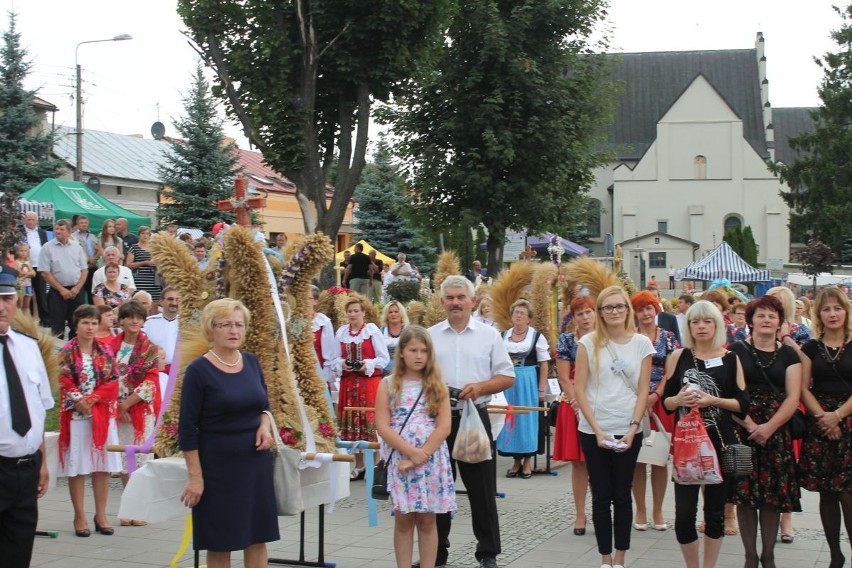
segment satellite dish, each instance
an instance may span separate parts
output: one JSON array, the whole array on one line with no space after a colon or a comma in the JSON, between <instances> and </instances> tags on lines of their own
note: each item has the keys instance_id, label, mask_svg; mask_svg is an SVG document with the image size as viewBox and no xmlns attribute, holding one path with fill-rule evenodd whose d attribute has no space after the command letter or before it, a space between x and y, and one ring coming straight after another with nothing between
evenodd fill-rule
<instances>
[{"instance_id":1,"label":"satellite dish","mask_svg":"<svg viewBox=\"0 0 852 568\"><path fill-rule=\"evenodd\" d=\"M153 123L151 127L151 131L152 137L156 140L162 139L165 133L165 127L162 122L156 121L158 122Z\"/></svg>"},{"instance_id":2,"label":"satellite dish","mask_svg":"<svg viewBox=\"0 0 852 568\"><path fill-rule=\"evenodd\" d=\"M96 176L90 176L86 182L86 184L90 189L96 193L99 193L101 188L101 180Z\"/></svg>"}]
</instances>

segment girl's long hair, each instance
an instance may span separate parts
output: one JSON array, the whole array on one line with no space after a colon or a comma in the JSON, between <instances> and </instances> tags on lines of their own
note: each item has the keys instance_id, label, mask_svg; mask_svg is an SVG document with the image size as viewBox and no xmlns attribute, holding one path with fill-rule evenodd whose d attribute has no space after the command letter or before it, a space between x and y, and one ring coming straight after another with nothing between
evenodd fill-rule
<instances>
[{"instance_id":1,"label":"girl's long hair","mask_svg":"<svg viewBox=\"0 0 852 568\"><path fill-rule=\"evenodd\" d=\"M630 333L635 333L635 314L629 297L626 291L619 286L610 286L601 291L596 300L596 325L595 330L591 335L593 334L595 367L595 374L599 376L600 368L600 350L606 346L610 340L609 332L603 315L602 308L603 302L609 297L615 295L619 295L623 300L627 307L625 315L624 330Z\"/></svg>"},{"instance_id":2,"label":"girl's long hair","mask_svg":"<svg viewBox=\"0 0 852 568\"><path fill-rule=\"evenodd\" d=\"M415 325L409 325L404 328L401 334L395 354L395 361L389 387L391 397L398 403L402 387L402 383L408 371L404 362L403 353L408 343L412 341L418 341L424 344L427 350L427 358L423 373L422 383L424 404L429 414L433 416L437 415L443 402L448 395L448 388L442 377L441 373L436 361L434 346L429 333L425 328Z\"/></svg>"}]
</instances>

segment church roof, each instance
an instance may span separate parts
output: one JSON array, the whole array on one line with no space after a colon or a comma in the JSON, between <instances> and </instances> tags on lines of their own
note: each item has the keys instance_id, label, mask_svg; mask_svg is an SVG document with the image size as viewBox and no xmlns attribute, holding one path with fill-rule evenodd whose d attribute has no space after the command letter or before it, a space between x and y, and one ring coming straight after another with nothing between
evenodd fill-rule
<instances>
[{"instance_id":1,"label":"church roof","mask_svg":"<svg viewBox=\"0 0 852 568\"><path fill-rule=\"evenodd\" d=\"M816 108L804 107L793 107L789 108L772 108L772 118L775 135L775 161L790 164L800 153L790 147L788 138L797 136L806 132L812 132L815 126L810 114Z\"/></svg>"},{"instance_id":2,"label":"church roof","mask_svg":"<svg viewBox=\"0 0 852 568\"><path fill-rule=\"evenodd\" d=\"M622 85L613 121L608 128L608 147L616 151L618 158L624 160L639 160L657 137L656 125L698 75L703 75L730 107L743 121L744 136L759 155L768 158L762 114L757 55L755 49L731 49L733 50L649 52L615 54L614 79Z\"/></svg>"}]
</instances>

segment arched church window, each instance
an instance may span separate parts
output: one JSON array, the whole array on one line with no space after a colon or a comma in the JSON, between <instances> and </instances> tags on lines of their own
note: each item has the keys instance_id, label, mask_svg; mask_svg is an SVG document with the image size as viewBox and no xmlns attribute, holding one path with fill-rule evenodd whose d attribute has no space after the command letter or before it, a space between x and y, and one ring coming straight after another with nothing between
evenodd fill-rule
<instances>
[{"instance_id":1,"label":"arched church window","mask_svg":"<svg viewBox=\"0 0 852 568\"><path fill-rule=\"evenodd\" d=\"M724 231L734 230L742 228L742 221L740 217L736 215L730 215L724 219Z\"/></svg>"},{"instance_id":2,"label":"arched church window","mask_svg":"<svg viewBox=\"0 0 852 568\"><path fill-rule=\"evenodd\" d=\"M695 172L695 179L702 180L706 179L706 172L707 160L705 156L701 155L697 155L694 160Z\"/></svg>"}]
</instances>

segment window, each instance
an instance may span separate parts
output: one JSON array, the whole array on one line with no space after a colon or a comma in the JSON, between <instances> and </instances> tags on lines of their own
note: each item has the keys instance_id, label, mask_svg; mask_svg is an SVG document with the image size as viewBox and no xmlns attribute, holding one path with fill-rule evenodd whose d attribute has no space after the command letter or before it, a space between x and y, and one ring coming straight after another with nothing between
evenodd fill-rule
<instances>
[{"instance_id":1,"label":"window","mask_svg":"<svg viewBox=\"0 0 852 568\"><path fill-rule=\"evenodd\" d=\"M705 156L701 155L697 155L694 160L695 172L695 179L702 180L706 179L706 172L707 160Z\"/></svg>"},{"instance_id":2,"label":"window","mask_svg":"<svg viewBox=\"0 0 852 568\"><path fill-rule=\"evenodd\" d=\"M590 238L597 238L601 237L601 204L600 200L593 198L589 199L587 212L588 216L588 221L587 236Z\"/></svg>"},{"instance_id":3,"label":"window","mask_svg":"<svg viewBox=\"0 0 852 568\"><path fill-rule=\"evenodd\" d=\"M667 220L657 221L658 226L657 230L663 233L667 233L668 231L668 224Z\"/></svg>"},{"instance_id":4,"label":"window","mask_svg":"<svg viewBox=\"0 0 852 568\"><path fill-rule=\"evenodd\" d=\"M731 230L736 230L742 228L742 221L738 216L734 215L730 215L724 219L724 232Z\"/></svg>"},{"instance_id":5,"label":"window","mask_svg":"<svg viewBox=\"0 0 852 568\"><path fill-rule=\"evenodd\" d=\"M648 258L649 262L649 268L667 268L666 252L649 252Z\"/></svg>"},{"instance_id":6,"label":"window","mask_svg":"<svg viewBox=\"0 0 852 568\"><path fill-rule=\"evenodd\" d=\"M122 190L123 190L122 186L116 186L116 194L117 196L121 196L122 194Z\"/></svg>"}]
</instances>

